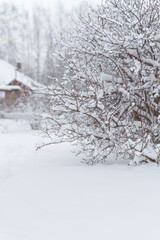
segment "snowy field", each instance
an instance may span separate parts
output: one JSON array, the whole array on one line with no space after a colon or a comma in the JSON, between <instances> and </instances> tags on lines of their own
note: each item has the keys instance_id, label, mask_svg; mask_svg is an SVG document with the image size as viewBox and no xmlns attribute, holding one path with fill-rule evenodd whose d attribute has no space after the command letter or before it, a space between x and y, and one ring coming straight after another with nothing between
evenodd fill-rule
<instances>
[{"instance_id":1,"label":"snowy field","mask_svg":"<svg viewBox=\"0 0 160 240\"><path fill-rule=\"evenodd\" d=\"M75 158L72 152L73 147L68 144L58 145L46 148L36 152L35 147L36 143L42 140L37 131L32 131L28 125L24 122L6 121L1 119L0 124L0 240L160 240L160 168L155 165L127 166L127 163L115 163L89 167L80 163L80 158Z\"/></svg>"}]
</instances>

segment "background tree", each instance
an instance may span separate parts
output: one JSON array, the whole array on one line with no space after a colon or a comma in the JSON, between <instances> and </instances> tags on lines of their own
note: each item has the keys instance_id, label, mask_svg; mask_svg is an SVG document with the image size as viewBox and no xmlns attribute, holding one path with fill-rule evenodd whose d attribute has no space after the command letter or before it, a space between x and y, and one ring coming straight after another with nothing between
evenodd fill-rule
<instances>
[{"instance_id":1,"label":"background tree","mask_svg":"<svg viewBox=\"0 0 160 240\"><path fill-rule=\"evenodd\" d=\"M13 4L5 3L0 3L0 30L1 36L0 57L10 63L16 66L17 61L22 63L22 70L25 74L38 81L47 84L52 81L47 79L49 77L60 76L64 68L62 63L55 59L54 60L51 52L51 48L56 48L57 44L54 42L57 37L57 32L60 31L62 32L64 27L70 23L70 20L66 20L67 16L62 4L59 4L54 10L42 7L37 5L33 6L32 11L29 12L21 6ZM59 64L59 68L55 66Z\"/></svg>"}]
</instances>

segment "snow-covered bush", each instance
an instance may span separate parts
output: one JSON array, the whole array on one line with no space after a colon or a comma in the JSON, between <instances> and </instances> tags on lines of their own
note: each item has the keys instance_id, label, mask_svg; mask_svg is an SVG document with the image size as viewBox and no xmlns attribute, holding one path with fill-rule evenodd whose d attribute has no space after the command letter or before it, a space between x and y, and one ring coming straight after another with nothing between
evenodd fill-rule
<instances>
[{"instance_id":1,"label":"snow-covered bush","mask_svg":"<svg viewBox=\"0 0 160 240\"><path fill-rule=\"evenodd\" d=\"M160 5L159 0L108 0L94 8L90 8L86 14L79 17L79 21L75 24L75 28L71 33L69 40L66 41L60 40L61 50L55 55L66 64L66 71L63 77L63 81L55 80L52 87L47 92L49 101L46 107L48 112L44 116L48 121L46 132L50 139L47 144L55 143L52 139L52 132L59 137L59 141L69 141L78 143L80 147L80 153L85 154L85 161L89 164L105 161L111 152L115 152L119 154L123 154L130 158L133 162L147 161L159 162L160 148L160 41Z\"/></svg>"}]
</instances>

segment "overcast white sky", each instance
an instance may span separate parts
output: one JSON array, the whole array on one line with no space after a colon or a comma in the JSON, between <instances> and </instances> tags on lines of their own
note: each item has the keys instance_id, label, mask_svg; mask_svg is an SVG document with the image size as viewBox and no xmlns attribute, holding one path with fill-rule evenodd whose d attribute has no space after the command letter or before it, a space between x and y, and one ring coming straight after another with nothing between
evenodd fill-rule
<instances>
[{"instance_id":1,"label":"overcast white sky","mask_svg":"<svg viewBox=\"0 0 160 240\"><path fill-rule=\"evenodd\" d=\"M10 2L17 3L23 5L28 8L29 8L34 4L39 4L43 6L50 7L54 7L59 0L0 0L0 4L2 2ZM70 9L74 6L78 5L81 2L85 0L61 0L61 2L65 7L66 9ZM102 1L100 0L87 0L87 2L96 3Z\"/></svg>"}]
</instances>

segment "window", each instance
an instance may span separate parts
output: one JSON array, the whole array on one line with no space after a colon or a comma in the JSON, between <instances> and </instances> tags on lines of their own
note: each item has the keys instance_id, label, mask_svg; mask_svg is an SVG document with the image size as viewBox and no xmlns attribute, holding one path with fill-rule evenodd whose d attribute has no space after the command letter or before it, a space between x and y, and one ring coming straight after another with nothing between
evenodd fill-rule
<instances>
[{"instance_id":1,"label":"window","mask_svg":"<svg viewBox=\"0 0 160 240\"><path fill-rule=\"evenodd\" d=\"M6 98L5 97L5 91L0 91L0 99Z\"/></svg>"}]
</instances>

